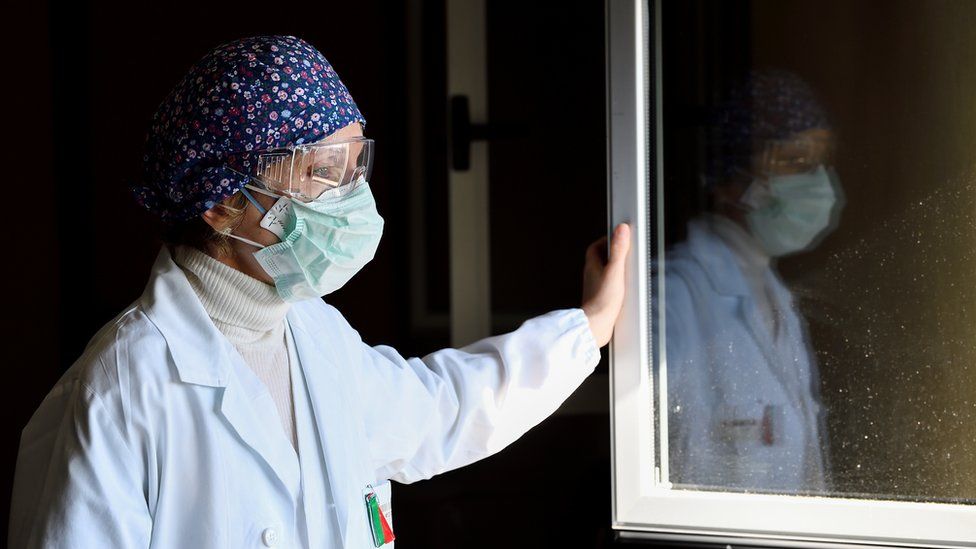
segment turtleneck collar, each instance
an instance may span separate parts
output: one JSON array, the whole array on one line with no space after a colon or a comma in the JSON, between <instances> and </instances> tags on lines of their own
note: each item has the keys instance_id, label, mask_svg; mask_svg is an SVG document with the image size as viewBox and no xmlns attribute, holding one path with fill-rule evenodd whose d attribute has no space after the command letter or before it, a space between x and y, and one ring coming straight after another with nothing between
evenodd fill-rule
<instances>
[{"instance_id":1,"label":"turtleneck collar","mask_svg":"<svg viewBox=\"0 0 976 549\"><path fill-rule=\"evenodd\" d=\"M279 328L290 307L289 303L281 299L274 287L239 271L190 246L178 245L173 251L173 260L181 267L208 314L221 329L226 326L232 327L239 331L251 332L256 337Z\"/></svg>"},{"instance_id":2,"label":"turtleneck collar","mask_svg":"<svg viewBox=\"0 0 976 549\"><path fill-rule=\"evenodd\" d=\"M733 252L741 267L749 273L754 273L763 271L769 267L771 258L762 248L757 240L744 228L734 221L722 215L716 214L707 214L707 221L714 231Z\"/></svg>"}]
</instances>

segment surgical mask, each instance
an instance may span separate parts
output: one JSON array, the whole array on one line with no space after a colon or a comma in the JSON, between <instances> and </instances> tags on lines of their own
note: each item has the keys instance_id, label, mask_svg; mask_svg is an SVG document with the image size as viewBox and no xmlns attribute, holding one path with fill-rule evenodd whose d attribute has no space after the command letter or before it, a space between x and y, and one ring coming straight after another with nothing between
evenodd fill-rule
<instances>
[{"instance_id":1,"label":"surgical mask","mask_svg":"<svg viewBox=\"0 0 976 549\"><path fill-rule=\"evenodd\" d=\"M834 208L838 201L838 194L825 167L821 165L814 172L770 177L767 182L753 181L741 200L749 209L746 218L750 230L766 253L773 257L786 255L807 249L830 225Z\"/></svg>"},{"instance_id":2,"label":"surgical mask","mask_svg":"<svg viewBox=\"0 0 976 549\"><path fill-rule=\"evenodd\" d=\"M282 240L277 244L266 246L228 232L224 234L260 248L253 256L273 280L278 294L286 301L296 301L324 296L340 288L373 258L381 238L384 222L378 213L368 183L364 179L352 189L336 189L325 193L309 203L281 196L275 205L267 211L244 189L245 195L264 215L261 226L275 233ZM248 185L251 190L274 196L278 196Z\"/></svg>"}]
</instances>

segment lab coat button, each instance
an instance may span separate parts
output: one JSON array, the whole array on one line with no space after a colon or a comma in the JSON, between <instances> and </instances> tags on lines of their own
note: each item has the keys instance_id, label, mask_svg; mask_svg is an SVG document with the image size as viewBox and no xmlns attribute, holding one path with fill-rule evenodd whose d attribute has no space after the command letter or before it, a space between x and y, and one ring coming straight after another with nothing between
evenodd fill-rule
<instances>
[{"instance_id":1,"label":"lab coat button","mask_svg":"<svg viewBox=\"0 0 976 549\"><path fill-rule=\"evenodd\" d=\"M277 531L273 528L266 528L262 533L262 541L266 547L274 547L277 543L278 539L278 535Z\"/></svg>"}]
</instances>

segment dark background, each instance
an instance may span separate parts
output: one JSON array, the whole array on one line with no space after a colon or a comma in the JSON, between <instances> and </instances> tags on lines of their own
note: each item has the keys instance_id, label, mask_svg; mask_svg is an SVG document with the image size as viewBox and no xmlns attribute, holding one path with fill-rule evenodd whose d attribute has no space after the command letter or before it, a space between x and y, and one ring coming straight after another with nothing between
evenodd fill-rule
<instances>
[{"instance_id":1,"label":"dark background","mask_svg":"<svg viewBox=\"0 0 976 549\"><path fill-rule=\"evenodd\" d=\"M366 134L378 143L372 186L387 228L376 258L344 288L328 297L371 344L391 344L406 356L419 356L449 345L448 323L415 321L448 314L446 33L443 1L376 0L291 6L178 0L162 3L101 2L39 3L19 14L8 34L8 151L17 151L11 181L34 198L15 211L25 225L13 238L17 267L6 272L17 285L8 306L20 316L8 330L12 387L2 434L0 492L1 539L5 539L10 490L20 432L49 389L78 356L95 331L140 295L160 245L157 225L132 201L127 185L140 176L143 137L153 110L194 61L218 44L252 34L297 34L324 52L350 90L367 119ZM521 320L553 309L579 306L584 249L606 231L604 8L602 0L538 3L490 0L487 11L490 122L511 127L504 139L491 144L490 196L493 327L496 333L514 329ZM609 540L610 494L608 390L605 359L583 390L584 396L496 456L431 480L393 490L398 547L601 547ZM420 258L411 252L418 226L426 253ZM419 76L421 96L412 100L406 82ZM423 303L410 298L422 272ZM408 157L409 152L419 139L422 159ZM408 206L422 192L422 211Z\"/></svg>"}]
</instances>

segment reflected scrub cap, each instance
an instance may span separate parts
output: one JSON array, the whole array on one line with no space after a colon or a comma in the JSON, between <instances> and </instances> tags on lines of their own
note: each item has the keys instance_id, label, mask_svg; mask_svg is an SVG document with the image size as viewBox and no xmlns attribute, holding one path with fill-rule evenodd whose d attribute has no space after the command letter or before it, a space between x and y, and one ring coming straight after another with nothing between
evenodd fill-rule
<instances>
[{"instance_id":1,"label":"reflected scrub cap","mask_svg":"<svg viewBox=\"0 0 976 549\"><path fill-rule=\"evenodd\" d=\"M739 170L749 170L754 144L770 140L782 140L800 132L815 128L832 129L826 112L813 90L803 79L789 71L773 69L751 71L744 80L734 87L718 112L715 128L719 142L715 155L709 165L709 179L729 177Z\"/></svg>"},{"instance_id":2,"label":"reflected scrub cap","mask_svg":"<svg viewBox=\"0 0 976 549\"><path fill-rule=\"evenodd\" d=\"M138 203L170 225L198 216L243 187L250 179L242 174L252 173L256 151L315 142L354 122L366 123L349 92L325 57L304 40L291 36L258 36L241 39L219 46L204 56L166 97L154 114L146 137L143 180L132 188Z\"/></svg>"}]
</instances>

